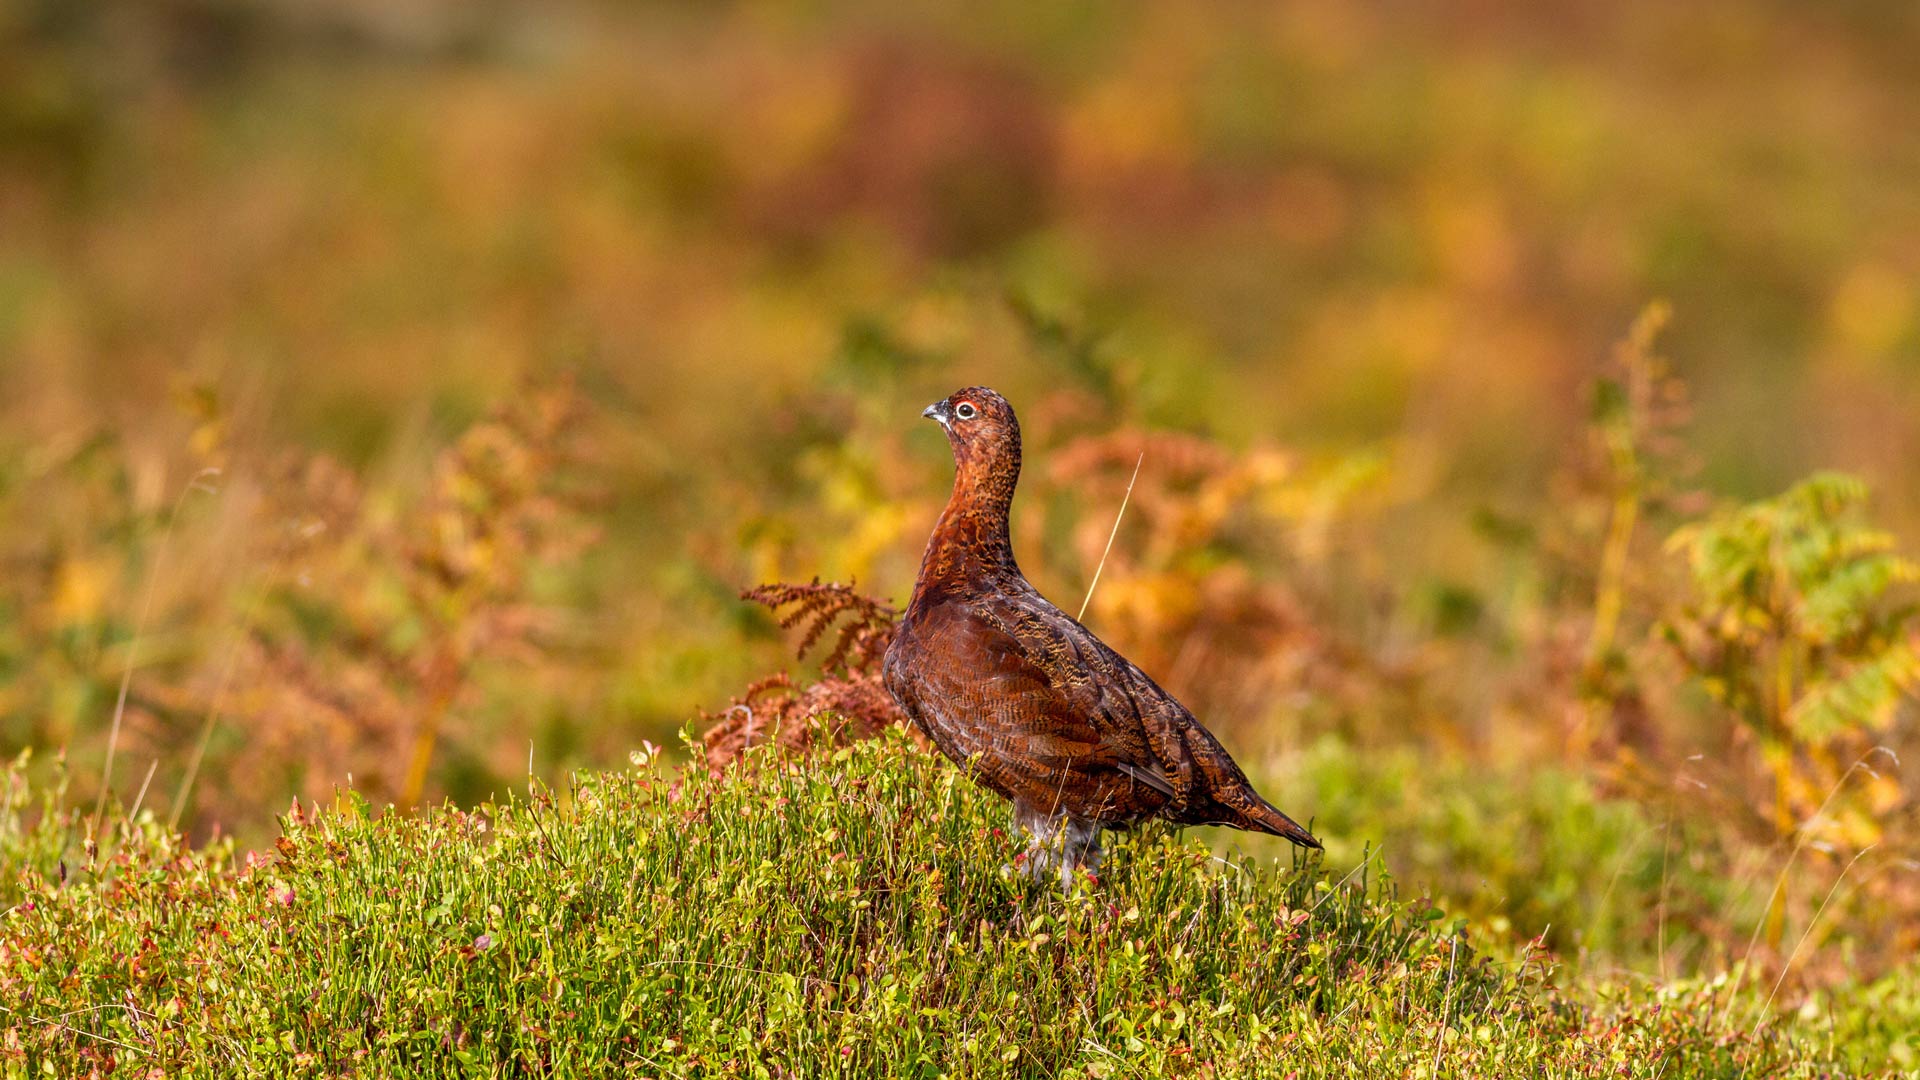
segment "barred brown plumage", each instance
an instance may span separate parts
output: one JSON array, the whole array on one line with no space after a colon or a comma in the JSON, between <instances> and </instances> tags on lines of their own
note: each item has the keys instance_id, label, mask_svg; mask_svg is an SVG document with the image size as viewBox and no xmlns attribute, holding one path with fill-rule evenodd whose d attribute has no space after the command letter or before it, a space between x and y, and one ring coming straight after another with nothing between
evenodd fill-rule
<instances>
[{"instance_id":1,"label":"barred brown plumage","mask_svg":"<svg viewBox=\"0 0 1920 1080\"><path fill-rule=\"evenodd\" d=\"M1037 592L1018 568L1011 546L1008 517L1021 463L1020 427L1011 405L991 389L971 386L924 411L944 428L957 462L953 492L932 533L909 605L884 656L883 677L889 693L935 745L983 785L1013 801L1016 822L1033 839L1027 867L1037 876L1058 872L1064 886L1076 868L1096 869L1102 828L1126 828L1153 817L1184 824L1216 824L1277 835L1310 849L1322 846L1312 835L1261 797L1218 741L1170 693Z\"/></svg>"}]
</instances>

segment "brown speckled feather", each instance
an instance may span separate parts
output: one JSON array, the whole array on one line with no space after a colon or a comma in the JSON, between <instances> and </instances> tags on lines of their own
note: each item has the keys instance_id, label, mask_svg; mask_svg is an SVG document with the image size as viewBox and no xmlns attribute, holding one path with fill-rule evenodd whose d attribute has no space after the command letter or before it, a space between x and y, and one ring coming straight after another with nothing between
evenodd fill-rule
<instances>
[{"instance_id":1,"label":"brown speckled feather","mask_svg":"<svg viewBox=\"0 0 1920 1080\"><path fill-rule=\"evenodd\" d=\"M1184 824L1220 824L1282 836L1314 849L1319 841L1259 796L1219 742L1170 694L1072 618L1040 596L1020 571L1012 552L1007 520L1020 466L1020 429L1011 407L992 390L973 386L925 411L945 427L958 464L954 490L930 540L911 600L884 661L888 691L939 748L987 787L1013 800L1022 822L1044 841L1049 823L1080 827L1084 851L1066 853L1065 868L1097 858L1097 830L1158 817Z\"/></svg>"}]
</instances>

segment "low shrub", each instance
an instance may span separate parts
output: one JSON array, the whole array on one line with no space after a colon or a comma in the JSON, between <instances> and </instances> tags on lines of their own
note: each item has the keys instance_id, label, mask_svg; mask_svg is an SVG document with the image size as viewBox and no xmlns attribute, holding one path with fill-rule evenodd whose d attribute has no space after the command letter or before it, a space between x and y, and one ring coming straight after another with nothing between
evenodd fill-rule
<instances>
[{"instance_id":1,"label":"low shrub","mask_svg":"<svg viewBox=\"0 0 1920 1080\"><path fill-rule=\"evenodd\" d=\"M103 854L10 839L20 897L0 921L0 1060L9 1074L369 1076L568 1075L1122 1076L1419 1075L1437 1069L1483 1075L1719 1075L1745 1070L1812 1070L1788 1039L1717 1031L1690 991L1582 1004L1549 988L1551 957L1531 947L1500 957L1468 947L1463 925L1358 866L1220 860L1193 839L1150 829L1116 844L1099 887L1066 897L1005 870L1014 848L1003 805L897 734L727 775L662 769L650 751L632 771L576 775L564 792L533 788L467 812L377 813L350 791L316 814L295 805L266 855L220 843L192 850L145 814L119 824ZM8 828L57 838L72 822L58 807L32 824L11 816Z\"/></svg>"}]
</instances>

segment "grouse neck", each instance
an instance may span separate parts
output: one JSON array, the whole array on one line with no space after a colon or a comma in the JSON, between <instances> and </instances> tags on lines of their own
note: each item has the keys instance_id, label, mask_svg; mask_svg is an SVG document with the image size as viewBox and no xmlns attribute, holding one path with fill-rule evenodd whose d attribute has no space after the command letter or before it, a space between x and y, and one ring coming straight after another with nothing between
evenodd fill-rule
<instances>
[{"instance_id":1,"label":"grouse neck","mask_svg":"<svg viewBox=\"0 0 1920 1080\"><path fill-rule=\"evenodd\" d=\"M980 576L995 577L998 572L1019 573L1010 541L1010 508L1019 473L1019 458L988 461L961 456L950 498L937 523L920 572L920 587L935 583L951 587Z\"/></svg>"}]
</instances>

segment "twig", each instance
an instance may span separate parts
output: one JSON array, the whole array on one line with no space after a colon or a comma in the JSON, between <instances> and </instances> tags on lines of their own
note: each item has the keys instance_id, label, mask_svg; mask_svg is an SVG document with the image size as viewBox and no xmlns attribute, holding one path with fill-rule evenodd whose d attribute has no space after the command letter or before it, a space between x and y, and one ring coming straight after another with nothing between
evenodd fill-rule
<instances>
[{"instance_id":1,"label":"twig","mask_svg":"<svg viewBox=\"0 0 1920 1080\"><path fill-rule=\"evenodd\" d=\"M1097 566L1079 612L1076 616L1076 621L1083 619L1097 585L1106 560L1113 544L1141 466L1144 460L1144 450L1137 459L1135 469L1129 481L1101 558Z\"/></svg>"}]
</instances>

